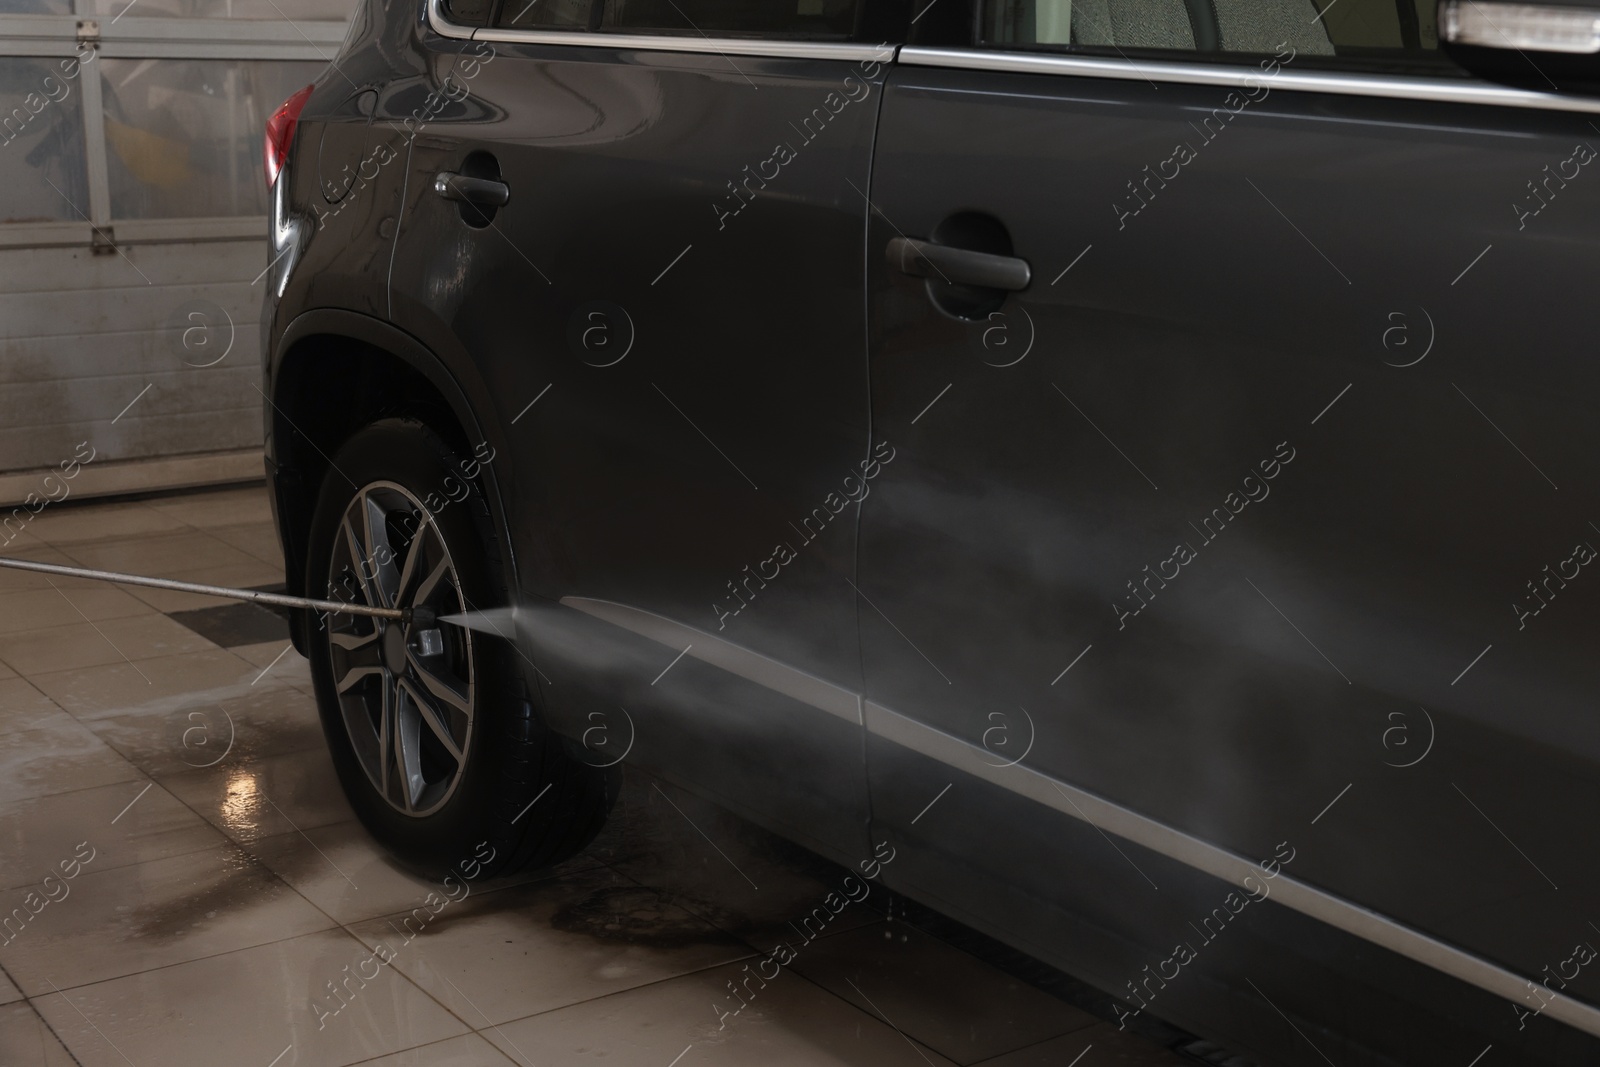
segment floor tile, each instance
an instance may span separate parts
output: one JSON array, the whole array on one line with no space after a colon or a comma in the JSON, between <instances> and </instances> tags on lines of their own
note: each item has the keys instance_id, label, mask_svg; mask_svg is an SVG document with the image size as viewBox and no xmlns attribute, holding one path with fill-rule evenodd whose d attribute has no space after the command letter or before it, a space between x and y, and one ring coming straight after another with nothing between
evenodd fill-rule
<instances>
[{"instance_id":1,"label":"floor tile","mask_svg":"<svg viewBox=\"0 0 1600 1067\"><path fill-rule=\"evenodd\" d=\"M0 1063L8 1067L74 1067L73 1059L45 1022L28 1003L14 1003L0 1008Z\"/></svg>"},{"instance_id":2,"label":"floor tile","mask_svg":"<svg viewBox=\"0 0 1600 1067\"><path fill-rule=\"evenodd\" d=\"M89 729L50 702L26 681L14 678L0 681L0 804L112 783L132 781L141 777L136 768L97 738Z\"/></svg>"},{"instance_id":3,"label":"floor tile","mask_svg":"<svg viewBox=\"0 0 1600 1067\"><path fill-rule=\"evenodd\" d=\"M1060 1067L1070 1063L1076 1067L1188 1067L1192 1062L1156 1045L1122 1032L1108 1022L1098 1024L983 1062L976 1067Z\"/></svg>"},{"instance_id":4,"label":"floor tile","mask_svg":"<svg viewBox=\"0 0 1600 1067\"><path fill-rule=\"evenodd\" d=\"M45 902L20 932L0 948L0 962L25 994L36 998L56 986L65 989L278 940L330 927L331 920L230 843L215 849L108 870L97 870L91 860L66 887L61 899ZM31 889L0 892L0 915L23 906Z\"/></svg>"},{"instance_id":5,"label":"floor tile","mask_svg":"<svg viewBox=\"0 0 1600 1067\"><path fill-rule=\"evenodd\" d=\"M210 707L241 695L260 674L259 670L225 650L211 648L206 650L143 660L135 666L122 662L71 671L45 673L33 676L31 682L70 713L85 719L159 701L170 701L173 708ZM270 676L259 684L274 684Z\"/></svg>"},{"instance_id":6,"label":"floor tile","mask_svg":"<svg viewBox=\"0 0 1600 1067\"><path fill-rule=\"evenodd\" d=\"M202 531L186 530L135 538L90 542L62 546L62 550L85 567L145 576L170 577L200 569L262 562Z\"/></svg>"},{"instance_id":7,"label":"floor tile","mask_svg":"<svg viewBox=\"0 0 1600 1067\"><path fill-rule=\"evenodd\" d=\"M345 924L406 912L423 904L430 892L443 892L442 883L410 873L392 860L359 822L351 821L259 838L245 846L258 859L334 919ZM526 871L490 882L472 882L469 893L480 894L555 876L555 871ZM579 856L558 867L559 872L598 866L597 862Z\"/></svg>"},{"instance_id":8,"label":"floor tile","mask_svg":"<svg viewBox=\"0 0 1600 1067\"><path fill-rule=\"evenodd\" d=\"M86 619L97 621L154 613L153 608L119 589L102 583L98 588L74 589L64 593L48 588L16 591L0 594L0 634L8 634L78 623Z\"/></svg>"},{"instance_id":9,"label":"floor tile","mask_svg":"<svg viewBox=\"0 0 1600 1067\"><path fill-rule=\"evenodd\" d=\"M433 1044L362 1062L363 1067L507 1067L516 1062L501 1052L478 1034L468 1034Z\"/></svg>"},{"instance_id":10,"label":"floor tile","mask_svg":"<svg viewBox=\"0 0 1600 1067\"><path fill-rule=\"evenodd\" d=\"M248 762L225 761L217 767L160 778L161 784L233 840L243 842L288 832L301 831L355 819L343 794L325 746Z\"/></svg>"},{"instance_id":11,"label":"floor tile","mask_svg":"<svg viewBox=\"0 0 1600 1067\"><path fill-rule=\"evenodd\" d=\"M280 540L275 525L269 521L258 521L244 524L209 527L207 533L267 563L281 568L284 562Z\"/></svg>"},{"instance_id":12,"label":"floor tile","mask_svg":"<svg viewBox=\"0 0 1600 1067\"><path fill-rule=\"evenodd\" d=\"M10 516L11 524L0 529L0 556L14 556L24 549L41 549L49 547L47 542L34 535L29 528L32 524L22 522L17 516Z\"/></svg>"},{"instance_id":13,"label":"floor tile","mask_svg":"<svg viewBox=\"0 0 1600 1067\"><path fill-rule=\"evenodd\" d=\"M78 623L0 635L0 659L23 677L55 671L75 670L85 667L127 662L131 658L121 653L115 643L90 623ZM146 618L166 620L157 615Z\"/></svg>"},{"instance_id":14,"label":"floor tile","mask_svg":"<svg viewBox=\"0 0 1600 1067\"><path fill-rule=\"evenodd\" d=\"M960 1063L973 1063L1094 1025L1096 1018L903 923L879 925L809 942L797 938L789 944L797 952L791 968L867 1012L880 1012L904 1032Z\"/></svg>"},{"instance_id":15,"label":"floor tile","mask_svg":"<svg viewBox=\"0 0 1600 1067\"><path fill-rule=\"evenodd\" d=\"M63 710L34 684L26 680L14 676L0 684L0 717L9 712L20 714L29 713L39 714L53 710Z\"/></svg>"},{"instance_id":16,"label":"floor tile","mask_svg":"<svg viewBox=\"0 0 1600 1067\"><path fill-rule=\"evenodd\" d=\"M27 527L29 534L46 543L57 546L89 542L129 539L187 530L184 523L151 507L146 502L81 503L74 501L42 511Z\"/></svg>"},{"instance_id":17,"label":"floor tile","mask_svg":"<svg viewBox=\"0 0 1600 1067\"><path fill-rule=\"evenodd\" d=\"M101 588L104 583L88 579L46 574L10 568L0 568L0 594L27 589L51 589L52 585L64 589ZM57 548L31 544L24 546L20 539L0 551L1 556L67 566L80 566L78 562Z\"/></svg>"},{"instance_id":18,"label":"floor tile","mask_svg":"<svg viewBox=\"0 0 1600 1067\"><path fill-rule=\"evenodd\" d=\"M202 566L160 576L190 583L217 586L230 589L248 589L283 583L284 568L253 559L248 562L217 566ZM227 605L240 602L234 599L182 591L131 585L117 585L159 611L170 612Z\"/></svg>"},{"instance_id":19,"label":"floor tile","mask_svg":"<svg viewBox=\"0 0 1600 1067\"><path fill-rule=\"evenodd\" d=\"M77 669L205 650L216 646L189 629L160 614L153 613L96 622L84 622L0 636L0 659L24 676Z\"/></svg>"},{"instance_id":20,"label":"floor tile","mask_svg":"<svg viewBox=\"0 0 1600 1067\"><path fill-rule=\"evenodd\" d=\"M165 497L147 501L150 507L163 514L195 527L231 526L246 522L272 522L271 504L264 485L252 486Z\"/></svg>"},{"instance_id":21,"label":"floor tile","mask_svg":"<svg viewBox=\"0 0 1600 1067\"><path fill-rule=\"evenodd\" d=\"M232 653L260 668L272 667L273 677L310 682L309 662L293 649L292 643L286 638L255 644L239 645L229 649Z\"/></svg>"},{"instance_id":22,"label":"floor tile","mask_svg":"<svg viewBox=\"0 0 1600 1067\"><path fill-rule=\"evenodd\" d=\"M859 1010L796 975L780 972L763 986L753 967L748 973L742 965L728 965L482 1030L483 1035L520 1063L636 1067L663 1067L682 1055L681 1067L864 1067L946 1067L952 1062L904 1037L876 1017ZM729 983L748 981L743 1003L729 992Z\"/></svg>"},{"instance_id":23,"label":"floor tile","mask_svg":"<svg viewBox=\"0 0 1600 1067\"><path fill-rule=\"evenodd\" d=\"M380 966L350 935L338 930L308 934L42 997L34 1002L85 1067L128 1067L129 1063L170 1067L226 1065L235 1067L327 1067L366 1061L374 1056L431 1043L465 1032L467 1028L390 968ZM344 1006L335 1015L330 1007L340 1003L326 985L336 980L347 982ZM313 1005L320 994L326 1006L321 1015ZM363 983L360 974L374 975Z\"/></svg>"},{"instance_id":24,"label":"floor tile","mask_svg":"<svg viewBox=\"0 0 1600 1067\"><path fill-rule=\"evenodd\" d=\"M247 763L268 757L325 747L324 735L314 699L292 686L260 684L190 700L161 699L80 718L98 737L148 775L164 778L206 768Z\"/></svg>"},{"instance_id":25,"label":"floor tile","mask_svg":"<svg viewBox=\"0 0 1600 1067\"><path fill-rule=\"evenodd\" d=\"M842 889L848 872L704 800L631 769L624 779L624 789L603 833L589 851L638 883L670 894L675 903L757 947L770 948L779 938L796 936L790 924L801 921L833 891ZM829 917L829 935L876 921L884 893L873 895L859 878L849 884L863 901Z\"/></svg>"},{"instance_id":26,"label":"floor tile","mask_svg":"<svg viewBox=\"0 0 1600 1067\"><path fill-rule=\"evenodd\" d=\"M310 680L310 660L295 651L288 641L271 641L265 645L243 645L228 650L241 658L260 665L265 677L304 689L309 693L315 693L315 689Z\"/></svg>"},{"instance_id":27,"label":"floor tile","mask_svg":"<svg viewBox=\"0 0 1600 1067\"><path fill-rule=\"evenodd\" d=\"M246 844L247 851L339 923L350 923L407 910L422 903L429 892L441 886L406 870L391 861L358 821L346 822L259 837Z\"/></svg>"},{"instance_id":28,"label":"floor tile","mask_svg":"<svg viewBox=\"0 0 1600 1067\"><path fill-rule=\"evenodd\" d=\"M464 1019L500 1022L702 969L749 954L748 948L664 900L659 894L638 888L602 868L592 868L456 901L400 915L353 925L352 930L370 945L387 944L397 954L393 964Z\"/></svg>"},{"instance_id":29,"label":"floor tile","mask_svg":"<svg viewBox=\"0 0 1600 1067\"><path fill-rule=\"evenodd\" d=\"M97 855L91 866L98 872L217 847L226 840L218 831L160 787L145 789L151 783L129 782L77 790L0 805L0 855L6 858L0 870L0 890L38 884L46 874L57 873L60 863L69 859L76 843L92 840Z\"/></svg>"}]
</instances>

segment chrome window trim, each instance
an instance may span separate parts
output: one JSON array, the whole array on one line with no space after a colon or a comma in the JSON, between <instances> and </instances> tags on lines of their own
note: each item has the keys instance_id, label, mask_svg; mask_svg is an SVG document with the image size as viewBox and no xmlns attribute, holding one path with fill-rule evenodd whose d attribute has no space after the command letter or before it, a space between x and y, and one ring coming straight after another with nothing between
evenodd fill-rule
<instances>
[{"instance_id":1,"label":"chrome window trim","mask_svg":"<svg viewBox=\"0 0 1600 1067\"><path fill-rule=\"evenodd\" d=\"M476 28L457 24L450 21L444 8L444 0L427 0L426 15L430 28L441 36L454 39L469 40L473 38Z\"/></svg>"},{"instance_id":2,"label":"chrome window trim","mask_svg":"<svg viewBox=\"0 0 1600 1067\"><path fill-rule=\"evenodd\" d=\"M647 638L669 649L685 648L687 655L853 724L862 724L868 733L951 768L1228 883L1245 885L1245 876L1261 874L1257 862L1024 764L995 765L990 751L866 698L862 695L709 633L630 605L569 595L558 603ZM1515 971L1281 871L1271 882L1269 900L1515 1004L1532 1004L1525 998L1533 982ZM1541 1013L1593 1036L1600 1036L1600 1007L1548 988Z\"/></svg>"},{"instance_id":3,"label":"chrome window trim","mask_svg":"<svg viewBox=\"0 0 1600 1067\"><path fill-rule=\"evenodd\" d=\"M487 27L470 27L452 23L444 11L444 0L428 0L427 14L430 27L442 36L456 39L514 44L539 44L641 51L657 51L786 58L889 62L894 58L896 46L889 44L874 45L716 37L683 37L648 34L619 34L556 30L524 30Z\"/></svg>"},{"instance_id":4,"label":"chrome window trim","mask_svg":"<svg viewBox=\"0 0 1600 1067\"><path fill-rule=\"evenodd\" d=\"M898 51L898 62L905 65L984 71L1045 74L1230 87L1254 87L1266 83L1273 89L1343 95L1591 113L1600 113L1600 100L1499 87L1478 80L1348 74L1333 72L1293 72L1281 67L1275 75L1266 76L1258 66L1152 62L995 51L904 46Z\"/></svg>"},{"instance_id":5,"label":"chrome window trim","mask_svg":"<svg viewBox=\"0 0 1600 1067\"><path fill-rule=\"evenodd\" d=\"M635 34L608 34L581 32L484 29L474 36L475 41L526 44L546 44L631 50L847 61L892 61L895 46L732 38L682 37Z\"/></svg>"}]
</instances>

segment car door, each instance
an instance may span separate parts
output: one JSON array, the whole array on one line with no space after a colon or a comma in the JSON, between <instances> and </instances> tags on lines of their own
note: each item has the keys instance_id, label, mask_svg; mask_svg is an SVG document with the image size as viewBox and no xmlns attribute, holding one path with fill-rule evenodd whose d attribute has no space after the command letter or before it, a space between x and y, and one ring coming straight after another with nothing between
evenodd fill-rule
<instances>
[{"instance_id":1,"label":"car door","mask_svg":"<svg viewBox=\"0 0 1600 1067\"><path fill-rule=\"evenodd\" d=\"M862 509L861 614L874 826L898 844L891 881L1098 980L1127 1017L1149 1011L1207 1031L1255 1017L1273 1062L1322 1062L1280 1019L1291 1016L1324 1047L1375 1048L1417 1063L1443 1010L1451 1055L1517 1046L1530 1062L1597 1031L1600 968L1587 967L1598 871L1582 841L1600 814L1593 721L1599 581L1586 573L1600 534L1591 493L1600 468L1591 341L1579 318L1600 261L1600 180L1588 175L1597 137L1588 102L1494 88L1465 78L1435 55L1430 4L1278 0L1249 16L1237 4L992 2L978 12L976 39L903 49L884 96L868 243L874 431L898 456ZM1225 898L1213 875L1288 905L1247 909L1224 935L1201 919ZM1426 1012L1411 1010L1447 977L1472 987Z\"/></svg>"},{"instance_id":2,"label":"car door","mask_svg":"<svg viewBox=\"0 0 1600 1067\"><path fill-rule=\"evenodd\" d=\"M628 2L479 5L477 29L464 27L437 5L432 14L439 109L418 123L409 164L409 196L390 275L393 320L440 352L487 425L524 596L518 627L552 725L584 746L595 764L626 758L840 858L858 858L866 824L854 595L855 528L844 499L869 454L862 246L871 144L886 51L853 41L854 3L744 5Z\"/></svg>"}]
</instances>

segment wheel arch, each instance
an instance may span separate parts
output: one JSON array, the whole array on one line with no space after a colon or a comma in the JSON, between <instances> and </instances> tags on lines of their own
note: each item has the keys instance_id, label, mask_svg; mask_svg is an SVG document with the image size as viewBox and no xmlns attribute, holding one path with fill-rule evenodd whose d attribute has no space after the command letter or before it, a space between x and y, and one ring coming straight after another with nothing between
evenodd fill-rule
<instances>
[{"instance_id":1,"label":"wheel arch","mask_svg":"<svg viewBox=\"0 0 1600 1067\"><path fill-rule=\"evenodd\" d=\"M266 371L266 452L274 516L284 548L287 591L294 595L305 594L306 539L322 482L339 447L360 428L386 416L407 415L421 419L469 456L477 442L488 441L497 457L504 455L504 440L485 400L475 406L468 395L487 396L480 380L464 384L436 354L412 336L377 318L341 309L318 309L301 313L279 336ZM501 470L489 462L481 466L479 478L497 532L507 549L508 588L516 588L516 563L501 493ZM291 627L297 649L305 653L303 619Z\"/></svg>"}]
</instances>

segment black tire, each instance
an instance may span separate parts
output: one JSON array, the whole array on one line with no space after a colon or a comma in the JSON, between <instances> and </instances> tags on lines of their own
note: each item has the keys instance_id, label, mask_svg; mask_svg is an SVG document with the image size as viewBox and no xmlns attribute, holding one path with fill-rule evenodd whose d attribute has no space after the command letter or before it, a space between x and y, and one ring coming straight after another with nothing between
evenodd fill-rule
<instances>
[{"instance_id":1,"label":"black tire","mask_svg":"<svg viewBox=\"0 0 1600 1067\"><path fill-rule=\"evenodd\" d=\"M324 730L343 790L364 826L403 864L433 877L454 869L471 877L490 877L532 866L549 866L578 852L598 833L617 794L619 773L574 759L564 741L543 726L536 710L530 666L518 649L499 637L438 623L388 624L348 613L312 616L308 625L311 670ZM389 418L365 427L340 448L322 487L308 536L307 595L344 602L432 608L437 613L508 606L504 546L495 532L472 457L462 456L431 428L411 418ZM382 516L382 521L356 532L362 515Z\"/></svg>"}]
</instances>

